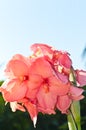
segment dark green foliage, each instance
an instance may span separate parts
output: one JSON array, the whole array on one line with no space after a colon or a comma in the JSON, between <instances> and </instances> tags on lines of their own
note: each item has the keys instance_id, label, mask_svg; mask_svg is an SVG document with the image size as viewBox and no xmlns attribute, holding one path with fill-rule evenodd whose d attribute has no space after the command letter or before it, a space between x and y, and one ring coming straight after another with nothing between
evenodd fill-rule
<instances>
[{"instance_id":1,"label":"dark green foliage","mask_svg":"<svg viewBox=\"0 0 86 130\"><path fill-rule=\"evenodd\" d=\"M0 87L2 85L3 81L0 81Z\"/></svg>"},{"instance_id":2,"label":"dark green foliage","mask_svg":"<svg viewBox=\"0 0 86 130\"><path fill-rule=\"evenodd\" d=\"M86 86L83 87L85 91L84 94L85 98L82 100L81 101L81 120L82 126L82 130L85 130L86 128Z\"/></svg>"}]
</instances>

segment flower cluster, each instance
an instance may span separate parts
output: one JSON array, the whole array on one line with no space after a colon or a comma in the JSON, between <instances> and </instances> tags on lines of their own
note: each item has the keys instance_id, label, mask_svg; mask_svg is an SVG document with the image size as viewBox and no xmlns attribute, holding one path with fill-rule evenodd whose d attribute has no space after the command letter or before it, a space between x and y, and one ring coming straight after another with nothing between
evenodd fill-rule
<instances>
[{"instance_id":1,"label":"flower cluster","mask_svg":"<svg viewBox=\"0 0 86 130\"><path fill-rule=\"evenodd\" d=\"M86 84L86 72L82 70L74 70L72 64L72 62L70 58L68 53L56 50L49 46L44 44L33 44L31 47L32 51L33 49L33 53L31 56L27 57L23 56L24 55L18 54L14 55L10 61L8 63L6 67L5 72L7 79L2 85L0 89L1 94L2 92L3 97L6 102L10 102L10 107L14 113L17 109L23 111L28 111L32 120L33 120L34 126L35 126L37 119L37 114L40 112L47 114L55 114L55 110L57 109L61 111L63 113L68 113L69 108L73 101L77 101L78 100L83 99L84 96L82 94L84 90L81 87ZM71 77L73 77L74 81Z\"/></svg>"}]
</instances>

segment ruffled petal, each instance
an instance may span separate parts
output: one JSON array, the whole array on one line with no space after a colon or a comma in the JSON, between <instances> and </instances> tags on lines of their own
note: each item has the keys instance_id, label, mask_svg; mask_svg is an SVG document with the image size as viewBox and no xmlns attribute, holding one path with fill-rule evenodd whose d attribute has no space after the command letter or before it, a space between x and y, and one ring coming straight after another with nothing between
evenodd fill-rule
<instances>
[{"instance_id":1,"label":"ruffled petal","mask_svg":"<svg viewBox=\"0 0 86 130\"><path fill-rule=\"evenodd\" d=\"M72 64L72 62L67 53L62 53L58 59L59 64L65 67L66 68L70 69L70 68Z\"/></svg>"},{"instance_id":2,"label":"ruffled petal","mask_svg":"<svg viewBox=\"0 0 86 130\"><path fill-rule=\"evenodd\" d=\"M31 46L31 50L33 50L35 55L38 56L44 56L42 55L52 57L53 51L52 47L45 44L36 43Z\"/></svg>"}]
</instances>

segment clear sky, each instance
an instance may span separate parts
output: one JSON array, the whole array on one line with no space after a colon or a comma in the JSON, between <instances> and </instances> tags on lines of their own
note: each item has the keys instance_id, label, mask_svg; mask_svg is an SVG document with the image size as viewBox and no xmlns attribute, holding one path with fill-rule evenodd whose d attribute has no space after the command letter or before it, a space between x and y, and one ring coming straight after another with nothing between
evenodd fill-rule
<instances>
[{"instance_id":1,"label":"clear sky","mask_svg":"<svg viewBox=\"0 0 86 130\"><path fill-rule=\"evenodd\" d=\"M3 77L2 72L4 67L3 67L6 63L14 54L19 53L24 54L22 55L28 56L30 53L30 48L31 44L36 43L47 43L47 44L52 46L57 49L60 50L68 51L71 55L72 61L73 59L73 64L76 68L83 69L84 67L84 62L81 58L81 54L86 44L86 0L0 0L0 63L2 64L0 72L0 79Z\"/></svg>"}]
</instances>

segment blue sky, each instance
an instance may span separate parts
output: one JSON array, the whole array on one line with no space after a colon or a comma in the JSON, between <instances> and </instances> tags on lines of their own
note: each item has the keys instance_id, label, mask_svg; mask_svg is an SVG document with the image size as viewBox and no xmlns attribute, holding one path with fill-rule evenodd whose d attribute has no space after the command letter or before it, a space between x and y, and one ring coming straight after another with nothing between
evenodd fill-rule
<instances>
[{"instance_id":1,"label":"blue sky","mask_svg":"<svg viewBox=\"0 0 86 130\"><path fill-rule=\"evenodd\" d=\"M4 67L7 62L14 54L19 53L24 55L27 56L31 53L30 48L31 44L36 43L45 43L52 46L57 49L60 50L68 51L71 55L72 61L73 59L73 64L75 68L84 69L84 62L81 58L81 54L86 44L86 0L1 0L0 3L0 63L4 63L3 64L0 71L0 79L3 78L2 72Z\"/></svg>"}]
</instances>

